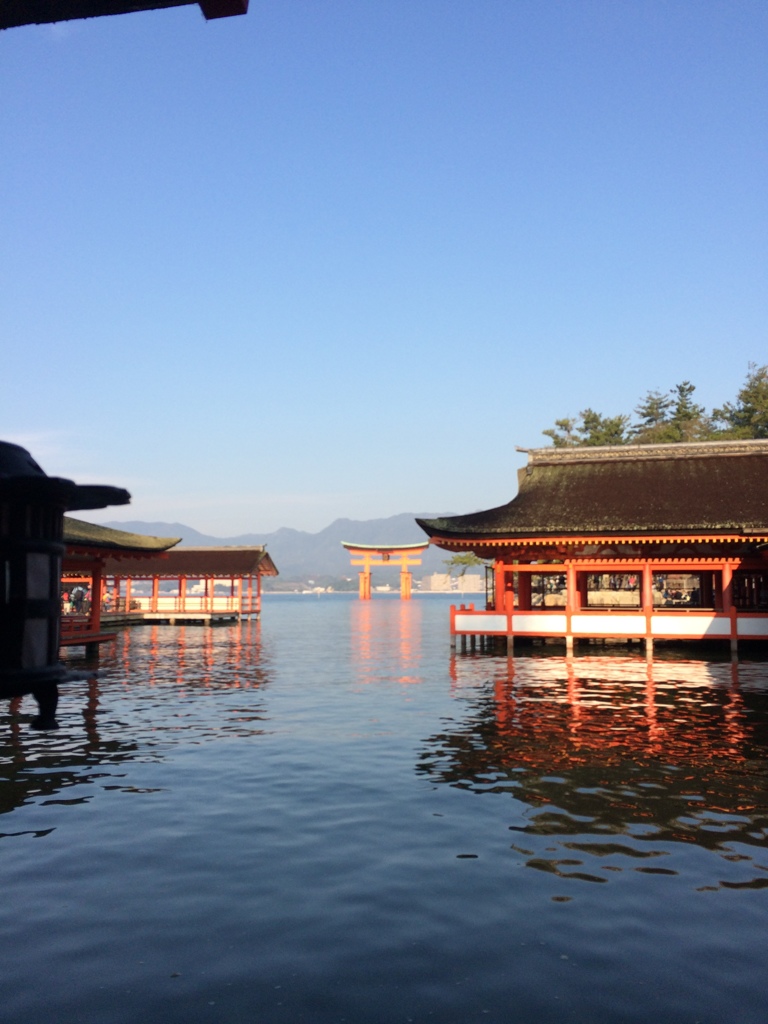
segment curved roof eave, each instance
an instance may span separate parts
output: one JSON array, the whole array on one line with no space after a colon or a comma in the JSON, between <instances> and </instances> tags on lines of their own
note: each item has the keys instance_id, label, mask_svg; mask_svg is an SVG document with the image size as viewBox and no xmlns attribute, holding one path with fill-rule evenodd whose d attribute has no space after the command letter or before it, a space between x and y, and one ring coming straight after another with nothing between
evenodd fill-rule
<instances>
[{"instance_id":1,"label":"curved roof eave","mask_svg":"<svg viewBox=\"0 0 768 1024\"><path fill-rule=\"evenodd\" d=\"M110 552L124 551L129 552L139 552L143 554L161 553L180 543L181 538L159 537L132 533L82 521L65 516L63 523L63 537L65 545L104 549Z\"/></svg>"}]
</instances>

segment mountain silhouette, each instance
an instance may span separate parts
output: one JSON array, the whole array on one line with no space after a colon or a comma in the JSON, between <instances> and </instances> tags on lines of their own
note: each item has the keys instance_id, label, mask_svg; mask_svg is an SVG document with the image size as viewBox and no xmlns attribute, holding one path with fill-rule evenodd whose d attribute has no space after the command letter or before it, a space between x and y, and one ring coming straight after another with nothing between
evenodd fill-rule
<instances>
[{"instance_id":1,"label":"mountain silhouette","mask_svg":"<svg viewBox=\"0 0 768 1024\"><path fill-rule=\"evenodd\" d=\"M434 518L451 513L402 513L390 517L363 521L344 518L337 519L319 533L312 533L285 527L269 533L250 533L227 537L218 537L202 533L184 524L176 522L125 520L105 522L106 526L131 532L162 536L182 537L181 546L209 546L265 545L283 578L307 578L315 576L354 577L359 570L350 566L350 556L341 545L342 540L365 544L406 544L426 541L427 537L415 522L415 518ZM445 572L444 561L450 554L433 547L424 552L422 566L415 568L414 575L419 576L434 572ZM379 572L397 574L397 569L382 568Z\"/></svg>"}]
</instances>

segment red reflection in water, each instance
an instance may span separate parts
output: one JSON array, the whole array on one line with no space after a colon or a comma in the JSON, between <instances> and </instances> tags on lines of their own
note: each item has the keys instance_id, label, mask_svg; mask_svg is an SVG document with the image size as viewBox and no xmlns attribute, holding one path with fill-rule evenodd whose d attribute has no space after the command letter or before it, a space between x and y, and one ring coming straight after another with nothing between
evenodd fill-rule
<instances>
[{"instance_id":1,"label":"red reflection in water","mask_svg":"<svg viewBox=\"0 0 768 1024\"><path fill-rule=\"evenodd\" d=\"M198 688L245 689L261 686L264 680L260 667L262 645L260 622L249 619L228 627L213 627L148 625L125 630L119 635L115 651L116 661L121 670L123 687L129 690L138 672L143 683L150 686L167 685L170 680L177 686L181 697Z\"/></svg>"},{"instance_id":2,"label":"red reflection in water","mask_svg":"<svg viewBox=\"0 0 768 1024\"><path fill-rule=\"evenodd\" d=\"M677 846L715 850L729 866L725 880L721 863L699 877L698 889L768 887L768 866L735 849L734 842L764 850L768 826L765 810L765 767L768 750L768 668L762 663L675 662L623 657L540 657L517 658L462 657L452 666L453 692L463 713L448 721L444 730L426 740L417 769L442 783L479 792L511 795L523 810L509 828L521 838L511 848L526 859L526 865L564 878L605 882L609 873L622 870L615 858L625 858L636 872L672 875L678 867L634 863L640 859L670 856ZM591 861L599 871L564 871L562 865L586 865Z\"/></svg>"},{"instance_id":3,"label":"red reflection in water","mask_svg":"<svg viewBox=\"0 0 768 1024\"><path fill-rule=\"evenodd\" d=\"M748 712L739 679L739 665L698 662L656 662L625 658L550 657L517 659L452 659L451 671L455 694L478 685L492 675L496 725L499 736L536 738L528 751L531 762L545 758L549 765L592 759L595 752L603 757L641 755L676 763L690 759L734 757L744 760L749 739ZM523 756L525 748L516 742L515 757Z\"/></svg>"},{"instance_id":4,"label":"red reflection in water","mask_svg":"<svg viewBox=\"0 0 768 1024\"><path fill-rule=\"evenodd\" d=\"M390 598L382 598L378 600L350 603L351 643L351 657L361 681L367 683L380 679L385 674L387 679L404 684L415 684L423 682L423 677L418 673L421 657L422 621L422 610L417 601L406 602Z\"/></svg>"}]
</instances>

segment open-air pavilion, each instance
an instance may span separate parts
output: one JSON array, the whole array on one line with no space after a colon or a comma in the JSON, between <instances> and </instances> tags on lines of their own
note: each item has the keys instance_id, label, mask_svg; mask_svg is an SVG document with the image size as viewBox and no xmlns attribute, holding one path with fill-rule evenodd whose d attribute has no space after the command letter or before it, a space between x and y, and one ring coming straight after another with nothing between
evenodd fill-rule
<instances>
[{"instance_id":1,"label":"open-air pavilion","mask_svg":"<svg viewBox=\"0 0 768 1024\"><path fill-rule=\"evenodd\" d=\"M768 439L701 443L536 449L528 452L528 465L519 471L519 494L506 505L477 513L418 522L436 545L451 551L474 553L492 563L485 609L462 606L451 610L451 642L504 637L509 648L517 639L560 638L571 649L575 642L601 640L644 641L649 652L655 640L722 640L735 652L740 641L768 640Z\"/></svg>"},{"instance_id":2,"label":"open-air pavilion","mask_svg":"<svg viewBox=\"0 0 768 1024\"><path fill-rule=\"evenodd\" d=\"M62 611L60 641L61 646L94 645L114 639L115 633L104 632L102 620L104 581L104 568L107 561L112 565L124 564L135 559L158 562L167 550L179 543L179 538L163 538L121 531L77 520L70 517L64 517L63 537L65 548L62 564ZM74 590L83 591L83 598L71 599Z\"/></svg>"},{"instance_id":3,"label":"open-air pavilion","mask_svg":"<svg viewBox=\"0 0 768 1024\"><path fill-rule=\"evenodd\" d=\"M64 517L65 552L62 569L62 593L61 646L94 645L116 638L108 627L141 621L211 623L257 616L261 609L261 577L279 574L264 546L236 547L197 547L175 548L180 538L163 538L125 532ZM137 581L146 585L142 588L135 588Z\"/></svg>"},{"instance_id":4,"label":"open-air pavilion","mask_svg":"<svg viewBox=\"0 0 768 1024\"><path fill-rule=\"evenodd\" d=\"M106 583L104 595L104 621L211 622L257 616L261 610L261 581L263 576L278 576L278 571L264 546L198 547L189 546L168 551L161 560L151 556L133 560L107 558L102 569ZM148 583L151 593L141 595L135 586L137 582Z\"/></svg>"}]
</instances>

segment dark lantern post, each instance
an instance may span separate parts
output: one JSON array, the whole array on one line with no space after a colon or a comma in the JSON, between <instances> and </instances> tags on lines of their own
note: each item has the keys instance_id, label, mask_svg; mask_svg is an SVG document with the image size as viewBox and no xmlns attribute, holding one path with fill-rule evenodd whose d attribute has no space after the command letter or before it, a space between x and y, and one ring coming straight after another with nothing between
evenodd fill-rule
<instances>
[{"instance_id":1,"label":"dark lantern post","mask_svg":"<svg viewBox=\"0 0 768 1024\"><path fill-rule=\"evenodd\" d=\"M47 476L26 450L18 445L0 441L0 698L9 699L31 693L39 705L39 714L33 721L33 726L42 729L57 728L55 714L58 701L58 685L65 673L59 662L60 594L64 512L100 508L110 505L128 503L131 497L126 490L109 486L79 485L68 479Z\"/></svg>"}]
</instances>

